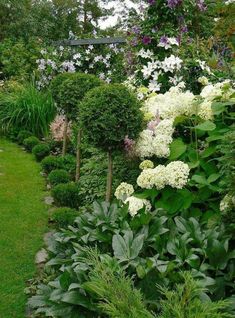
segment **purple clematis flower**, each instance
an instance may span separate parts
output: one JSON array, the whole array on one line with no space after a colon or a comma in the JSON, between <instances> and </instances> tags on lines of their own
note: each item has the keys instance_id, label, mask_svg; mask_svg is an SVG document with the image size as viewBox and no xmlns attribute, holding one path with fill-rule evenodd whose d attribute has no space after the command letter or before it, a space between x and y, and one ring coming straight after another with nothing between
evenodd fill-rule
<instances>
[{"instance_id":1,"label":"purple clematis flower","mask_svg":"<svg viewBox=\"0 0 235 318\"><path fill-rule=\"evenodd\" d=\"M174 9L174 8L182 3L182 0L167 0L167 5L170 9Z\"/></svg>"},{"instance_id":2,"label":"purple clematis flower","mask_svg":"<svg viewBox=\"0 0 235 318\"><path fill-rule=\"evenodd\" d=\"M207 7L204 1L205 0L197 0L196 3L197 6L200 11L203 12L207 10Z\"/></svg>"},{"instance_id":3,"label":"purple clematis flower","mask_svg":"<svg viewBox=\"0 0 235 318\"><path fill-rule=\"evenodd\" d=\"M144 36L142 40L142 43L145 45L147 45L151 43L151 38L148 36Z\"/></svg>"}]
</instances>

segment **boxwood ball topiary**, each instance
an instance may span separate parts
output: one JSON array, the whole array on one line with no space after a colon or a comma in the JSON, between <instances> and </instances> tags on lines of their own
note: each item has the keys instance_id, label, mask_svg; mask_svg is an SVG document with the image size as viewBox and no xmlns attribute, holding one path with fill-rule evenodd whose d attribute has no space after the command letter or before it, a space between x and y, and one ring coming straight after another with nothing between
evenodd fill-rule
<instances>
[{"instance_id":1,"label":"boxwood ball topiary","mask_svg":"<svg viewBox=\"0 0 235 318\"><path fill-rule=\"evenodd\" d=\"M79 189L77 184L73 182L68 183L64 184L59 184L54 187L51 192L54 199L57 206L63 206L73 208L78 208L79 206Z\"/></svg>"},{"instance_id":2,"label":"boxwood ball topiary","mask_svg":"<svg viewBox=\"0 0 235 318\"><path fill-rule=\"evenodd\" d=\"M41 143L41 144L36 145L32 150L32 152L34 155L37 161L41 161L43 159L47 156L49 155L50 151L50 147L46 144Z\"/></svg>"},{"instance_id":3,"label":"boxwood ball topiary","mask_svg":"<svg viewBox=\"0 0 235 318\"><path fill-rule=\"evenodd\" d=\"M25 139L24 138L23 144L26 150L30 152L31 152L34 147L40 143L40 141L37 137L33 136L32 136L30 137L29 137Z\"/></svg>"},{"instance_id":4,"label":"boxwood ball topiary","mask_svg":"<svg viewBox=\"0 0 235 318\"><path fill-rule=\"evenodd\" d=\"M71 180L70 176L68 172L62 169L56 169L51 171L48 176L48 179L51 185L54 186L58 184L67 183Z\"/></svg>"},{"instance_id":5,"label":"boxwood ball topiary","mask_svg":"<svg viewBox=\"0 0 235 318\"><path fill-rule=\"evenodd\" d=\"M62 108L69 117L76 117L77 115L78 106L79 102L83 99L86 93L93 88L101 85L104 83L100 79L92 75L80 73L67 73L66 75L62 74L58 75L53 81L51 87L53 96L57 103L60 108Z\"/></svg>"},{"instance_id":6,"label":"boxwood ball topiary","mask_svg":"<svg viewBox=\"0 0 235 318\"><path fill-rule=\"evenodd\" d=\"M123 147L125 136L127 136L131 139L135 139L138 135L142 128L142 113L140 110L140 103L134 94L131 92L124 86L120 84L111 84L92 89L85 97L80 106L80 117L83 128L89 140L92 144L101 148L107 151Z\"/></svg>"}]
</instances>

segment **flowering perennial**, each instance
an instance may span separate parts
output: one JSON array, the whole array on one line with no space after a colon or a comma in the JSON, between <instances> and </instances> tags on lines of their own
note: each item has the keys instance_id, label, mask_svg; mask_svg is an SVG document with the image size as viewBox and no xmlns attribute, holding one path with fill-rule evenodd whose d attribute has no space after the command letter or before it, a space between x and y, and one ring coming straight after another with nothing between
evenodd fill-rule
<instances>
[{"instance_id":1,"label":"flowering perennial","mask_svg":"<svg viewBox=\"0 0 235 318\"><path fill-rule=\"evenodd\" d=\"M132 217L133 217L137 214L140 209L145 208L147 212L151 210L151 205L149 201L145 199L140 199L133 196L132 196L128 198L127 198L124 203L127 204L129 204L129 212Z\"/></svg>"},{"instance_id":2,"label":"flowering perennial","mask_svg":"<svg viewBox=\"0 0 235 318\"><path fill-rule=\"evenodd\" d=\"M50 125L50 130L52 137L55 141L62 141L63 139L64 130L65 122L65 116L63 115L57 115L54 120ZM70 139L72 134L71 123L72 122L69 122L67 132L67 138Z\"/></svg>"},{"instance_id":3,"label":"flowering perennial","mask_svg":"<svg viewBox=\"0 0 235 318\"><path fill-rule=\"evenodd\" d=\"M135 151L138 156L142 158L149 157L155 155L160 158L165 158L169 156L170 152L169 147L172 141L172 135L174 131L173 124L173 120L169 119L165 119L161 121L157 119L150 122L147 129L143 130L140 134L139 138L137 141Z\"/></svg>"},{"instance_id":4,"label":"flowering perennial","mask_svg":"<svg viewBox=\"0 0 235 318\"><path fill-rule=\"evenodd\" d=\"M173 161L166 166L160 165L153 169L144 169L137 179L137 184L142 188L147 189L151 189L155 187L159 190L163 189L167 184L173 188L181 189L187 184L190 170L188 165L180 161Z\"/></svg>"},{"instance_id":5,"label":"flowering perennial","mask_svg":"<svg viewBox=\"0 0 235 318\"><path fill-rule=\"evenodd\" d=\"M132 185L125 182L122 182L116 189L115 194L114 194L116 198L124 202L124 201L134 193L134 189Z\"/></svg>"}]
</instances>

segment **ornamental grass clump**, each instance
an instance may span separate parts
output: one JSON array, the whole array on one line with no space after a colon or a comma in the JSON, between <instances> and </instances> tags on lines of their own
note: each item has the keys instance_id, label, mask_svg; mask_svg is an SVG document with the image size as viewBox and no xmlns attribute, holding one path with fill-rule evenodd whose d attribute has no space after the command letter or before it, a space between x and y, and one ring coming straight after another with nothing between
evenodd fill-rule
<instances>
[{"instance_id":1,"label":"ornamental grass clump","mask_svg":"<svg viewBox=\"0 0 235 318\"><path fill-rule=\"evenodd\" d=\"M113 84L109 85L104 85L101 87L95 88L86 95L80 106L80 116L83 129L90 143L108 153L108 171L106 195L106 201L110 201L112 190L112 156L114 151L124 149L124 140L126 136L132 139L138 138L137 137L142 128L142 114L140 110L140 103L133 93L129 92L127 88L119 84Z\"/></svg>"},{"instance_id":2,"label":"ornamental grass clump","mask_svg":"<svg viewBox=\"0 0 235 318\"><path fill-rule=\"evenodd\" d=\"M78 73L71 73L66 75L62 74L58 75L52 82L51 88L53 96L56 102L58 107L62 110L65 116L64 124L63 143L63 147L62 154L65 155L67 147L67 139L69 123L69 120L76 120L79 113L79 105L82 100L87 92L93 88L102 85L102 81L93 75ZM77 138L77 161L76 176L76 180L78 180L80 176L80 168L81 154L80 150L81 140L81 130L79 127Z\"/></svg>"}]
</instances>

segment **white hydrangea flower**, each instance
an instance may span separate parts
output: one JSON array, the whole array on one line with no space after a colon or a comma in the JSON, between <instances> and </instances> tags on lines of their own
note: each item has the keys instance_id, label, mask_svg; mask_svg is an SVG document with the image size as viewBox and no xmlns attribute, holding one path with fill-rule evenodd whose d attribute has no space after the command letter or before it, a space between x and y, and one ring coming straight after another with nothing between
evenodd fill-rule
<instances>
[{"instance_id":1,"label":"white hydrangea flower","mask_svg":"<svg viewBox=\"0 0 235 318\"><path fill-rule=\"evenodd\" d=\"M144 169L141 173L137 179L137 185L142 188L145 189L152 189L154 185L154 176L155 172L154 169L148 168L149 169Z\"/></svg>"},{"instance_id":2,"label":"white hydrangea flower","mask_svg":"<svg viewBox=\"0 0 235 318\"><path fill-rule=\"evenodd\" d=\"M153 141L153 133L151 130L145 129L147 130L144 130L140 133L139 138L136 144L136 148L135 150L137 155L142 158L149 157L151 157L153 154L152 139Z\"/></svg>"},{"instance_id":3,"label":"white hydrangea flower","mask_svg":"<svg viewBox=\"0 0 235 318\"><path fill-rule=\"evenodd\" d=\"M172 136L172 135L174 131L173 122L175 121L171 119L165 119L161 121L160 121L158 125L156 127L154 131L155 135L165 135Z\"/></svg>"},{"instance_id":4,"label":"white hydrangea flower","mask_svg":"<svg viewBox=\"0 0 235 318\"><path fill-rule=\"evenodd\" d=\"M164 188L166 184L167 180L166 179L165 168L166 170L165 166L161 165L158 165L157 167L153 169L154 171L154 180L153 180L155 187L159 190Z\"/></svg>"},{"instance_id":5,"label":"white hydrangea flower","mask_svg":"<svg viewBox=\"0 0 235 318\"><path fill-rule=\"evenodd\" d=\"M232 210L234 207L235 209L235 197L230 194L226 194L225 196L220 203L220 211L223 213L225 213Z\"/></svg>"},{"instance_id":6,"label":"white hydrangea flower","mask_svg":"<svg viewBox=\"0 0 235 318\"><path fill-rule=\"evenodd\" d=\"M158 111L161 118L164 119L173 119L181 115L189 115L193 114L195 110L194 107L194 102L195 98L194 94L189 91L183 92L181 87L179 86L172 87L169 91L164 94L160 94L151 97L147 99L143 108L141 109L145 112L150 112L154 117Z\"/></svg>"},{"instance_id":7,"label":"white hydrangea flower","mask_svg":"<svg viewBox=\"0 0 235 318\"><path fill-rule=\"evenodd\" d=\"M154 168L154 163L150 160L145 160L141 162L139 166L140 169L142 170Z\"/></svg>"},{"instance_id":8,"label":"white hydrangea flower","mask_svg":"<svg viewBox=\"0 0 235 318\"><path fill-rule=\"evenodd\" d=\"M153 140L152 144L153 150L154 155L155 155L159 158L167 158L170 154L170 150L169 146L173 140L171 136L165 135L156 135Z\"/></svg>"},{"instance_id":9,"label":"white hydrangea flower","mask_svg":"<svg viewBox=\"0 0 235 318\"><path fill-rule=\"evenodd\" d=\"M134 189L132 185L125 182L122 182L116 189L115 194L114 194L117 199L123 201L123 202L134 193Z\"/></svg>"},{"instance_id":10,"label":"white hydrangea flower","mask_svg":"<svg viewBox=\"0 0 235 318\"><path fill-rule=\"evenodd\" d=\"M208 81L207 77L203 76L198 78L198 82L205 86L209 84L209 79Z\"/></svg>"},{"instance_id":11,"label":"white hydrangea flower","mask_svg":"<svg viewBox=\"0 0 235 318\"><path fill-rule=\"evenodd\" d=\"M137 214L139 210L145 207L146 211L150 211L151 209L151 204L148 200L144 199L140 199L133 196L130 197L125 200L126 205L128 202L129 206L129 209L128 209L131 216L133 217Z\"/></svg>"},{"instance_id":12,"label":"white hydrangea flower","mask_svg":"<svg viewBox=\"0 0 235 318\"><path fill-rule=\"evenodd\" d=\"M166 176L167 184L174 188L181 189L187 184L189 176L189 172L190 172L189 166L181 161L173 161L166 166L165 171Z\"/></svg>"},{"instance_id":13,"label":"white hydrangea flower","mask_svg":"<svg viewBox=\"0 0 235 318\"><path fill-rule=\"evenodd\" d=\"M221 96L222 95L222 91L220 87L218 85L217 87L212 84L208 84L210 85L205 86L202 90L200 94L200 96L210 101L214 100L216 98Z\"/></svg>"},{"instance_id":14,"label":"white hydrangea flower","mask_svg":"<svg viewBox=\"0 0 235 318\"><path fill-rule=\"evenodd\" d=\"M198 116L201 118L205 120L212 120L213 118L213 113L211 105L212 105L212 102L207 100L204 100L199 106Z\"/></svg>"}]
</instances>

